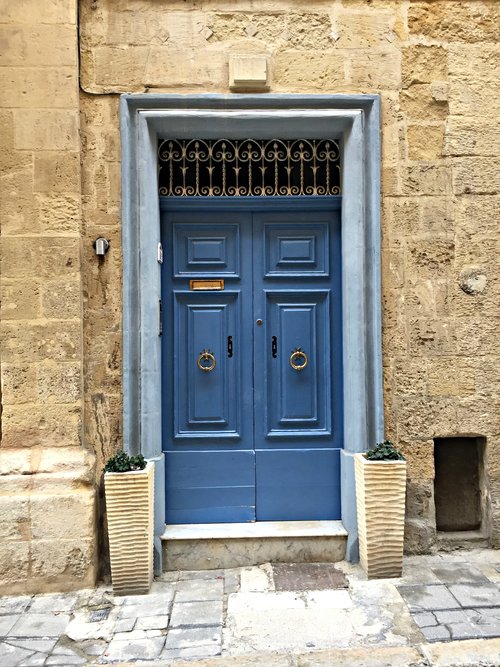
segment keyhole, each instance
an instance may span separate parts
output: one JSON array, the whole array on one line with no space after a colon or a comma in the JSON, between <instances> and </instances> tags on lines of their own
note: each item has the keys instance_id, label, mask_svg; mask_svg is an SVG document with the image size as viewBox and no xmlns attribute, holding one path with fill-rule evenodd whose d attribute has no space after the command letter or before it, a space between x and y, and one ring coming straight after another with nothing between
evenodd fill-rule
<instances>
[{"instance_id":1,"label":"keyhole","mask_svg":"<svg viewBox=\"0 0 500 667\"><path fill-rule=\"evenodd\" d=\"M262 326L263 322L263 320L259 318L259 319L256 320L256 322L257 326Z\"/></svg>"}]
</instances>

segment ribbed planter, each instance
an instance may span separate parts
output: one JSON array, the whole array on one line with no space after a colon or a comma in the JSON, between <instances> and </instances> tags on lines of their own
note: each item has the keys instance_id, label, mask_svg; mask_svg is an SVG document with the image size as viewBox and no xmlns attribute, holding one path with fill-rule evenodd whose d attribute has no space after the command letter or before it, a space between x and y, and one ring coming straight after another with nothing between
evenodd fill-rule
<instances>
[{"instance_id":1,"label":"ribbed planter","mask_svg":"<svg viewBox=\"0 0 500 667\"><path fill-rule=\"evenodd\" d=\"M105 473L104 478L112 581L114 593L122 595L148 593L153 577L153 526L154 504L154 464L149 462L144 470L119 473Z\"/></svg>"},{"instance_id":2,"label":"ribbed planter","mask_svg":"<svg viewBox=\"0 0 500 667\"><path fill-rule=\"evenodd\" d=\"M406 461L367 461L363 454L355 454L356 496L360 557L360 563L369 579L378 578L400 577L402 573L405 507L406 477Z\"/></svg>"}]
</instances>

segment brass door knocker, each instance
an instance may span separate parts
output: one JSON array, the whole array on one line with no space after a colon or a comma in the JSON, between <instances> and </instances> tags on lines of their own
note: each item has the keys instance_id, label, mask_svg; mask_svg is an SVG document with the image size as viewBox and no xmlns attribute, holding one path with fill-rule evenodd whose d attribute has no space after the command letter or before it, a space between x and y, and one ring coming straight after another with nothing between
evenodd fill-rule
<instances>
[{"instance_id":1,"label":"brass door knocker","mask_svg":"<svg viewBox=\"0 0 500 667\"><path fill-rule=\"evenodd\" d=\"M293 369L297 371L301 371L307 366L308 362L308 357L306 353L302 351L300 347L297 347L292 353L289 360L290 364Z\"/></svg>"},{"instance_id":2,"label":"brass door knocker","mask_svg":"<svg viewBox=\"0 0 500 667\"><path fill-rule=\"evenodd\" d=\"M216 365L216 360L214 355L209 349L204 349L199 355L197 362L198 367L203 371L208 372L213 371ZM207 365L206 362L210 362Z\"/></svg>"}]
</instances>

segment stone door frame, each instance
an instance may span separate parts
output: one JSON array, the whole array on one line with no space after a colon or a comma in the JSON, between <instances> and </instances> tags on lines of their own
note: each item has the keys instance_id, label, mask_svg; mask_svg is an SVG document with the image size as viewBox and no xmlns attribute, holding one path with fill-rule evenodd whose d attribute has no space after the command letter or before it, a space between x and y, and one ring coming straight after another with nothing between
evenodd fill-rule
<instances>
[{"instance_id":1,"label":"stone door frame","mask_svg":"<svg viewBox=\"0 0 500 667\"><path fill-rule=\"evenodd\" d=\"M380 101L379 95L295 95L291 94L223 95L126 94L121 96L122 186L123 317L123 448L130 453L140 453L155 462L155 555L157 569L161 569L161 546L159 537L164 531L165 500L164 471L161 436L161 341L158 328L161 288L158 246L160 239L160 220L157 179L157 146L159 137L192 138L335 138L340 140L342 156L342 295L344 390L344 449L341 455L342 522L348 532L347 559L356 561L358 552L353 455L384 438L381 345L380 196Z\"/></svg>"}]
</instances>

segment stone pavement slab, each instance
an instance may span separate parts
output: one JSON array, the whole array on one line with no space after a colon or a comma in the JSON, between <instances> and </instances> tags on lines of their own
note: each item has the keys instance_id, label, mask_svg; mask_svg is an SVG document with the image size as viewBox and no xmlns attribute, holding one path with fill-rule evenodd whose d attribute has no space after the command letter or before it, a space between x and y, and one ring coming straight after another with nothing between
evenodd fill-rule
<instances>
[{"instance_id":1,"label":"stone pavement slab","mask_svg":"<svg viewBox=\"0 0 500 667\"><path fill-rule=\"evenodd\" d=\"M19 614L9 614L4 616L0 616L0 637L4 637L10 635L11 630L16 623L21 617Z\"/></svg>"},{"instance_id":2,"label":"stone pavement slab","mask_svg":"<svg viewBox=\"0 0 500 667\"><path fill-rule=\"evenodd\" d=\"M135 639L134 641L113 639L104 653L103 658L107 661L126 661L139 659L144 660L152 660L158 658L162 650L165 643L165 636L151 638Z\"/></svg>"},{"instance_id":3,"label":"stone pavement slab","mask_svg":"<svg viewBox=\"0 0 500 667\"><path fill-rule=\"evenodd\" d=\"M187 602L174 604L171 617L170 625L172 628L186 626L211 626L222 625L223 605L222 600L211 600L203 602Z\"/></svg>"},{"instance_id":4,"label":"stone pavement slab","mask_svg":"<svg viewBox=\"0 0 500 667\"><path fill-rule=\"evenodd\" d=\"M448 586L450 591L463 607L489 607L500 606L500 591L497 585L488 582L485 584L452 584Z\"/></svg>"},{"instance_id":5,"label":"stone pavement slab","mask_svg":"<svg viewBox=\"0 0 500 667\"><path fill-rule=\"evenodd\" d=\"M168 632L165 648L170 649L190 648L198 646L212 646L217 645L220 650L221 640L221 633L222 631L220 627L199 627L195 628L175 628Z\"/></svg>"},{"instance_id":6,"label":"stone pavement slab","mask_svg":"<svg viewBox=\"0 0 500 667\"><path fill-rule=\"evenodd\" d=\"M14 614L23 612L31 601L33 596L15 596L13 597L0 597L0 614Z\"/></svg>"},{"instance_id":7,"label":"stone pavement slab","mask_svg":"<svg viewBox=\"0 0 500 667\"><path fill-rule=\"evenodd\" d=\"M412 586L399 586L398 590L403 597L411 611L419 612L428 611L460 608L460 604L456 598L451 594L447 587L441 584L436 585Z\"/></svg>"},{"instance_id":8,"label":"stone pavement slab","mask_svg":"<svg viewBox=\"0 0 500 667\"><path fill-rule=\"evenodd\" d=\"M35 597L27 610L30 613L61 612L68 612L72 610L76 604L77 596L75 595L44 595Z\"/></svg>"},{"instance_id":9,"label":"stone pavement slab","mask_svg":"<svg viewBox=\"0 0 500 667\"><path fill-rule=\"evenodd\" d=\"M450 584L473 583L488 583L487 577L476 567L464 562L465 563L455 563L447 565L441 565L437 567L432 567L431 569L441 583Z\"/></svg>"},{"instance_id":10,"label":"stone pavement slab","mask_svg":"<svg viewBox=\"0 0 500 667\"><path fill-rule=\"evenodd\" d=\"M176 585L175 602L191 602L198 601L221 600L224 594L223 587L223 583L222 579L208 580L199 579L179 581Z\"/></svg>"},{"instance_id":11,"label":"stone pavement slab","mask_svg":"<svg viewBox=\"0 0 500 667\"><path fill-rule=\"evenodd\" d=\"M62 635L70 619L69 614L61 614L57 615L49 613L40 614L35 613L22 615L9 632L9 636L16 637L56 637Z\"/></svg>"},{"instance_id":12,"label":"stone pavement slab","mask_svg":"<svg viewBox=\"0 0 500 667\"><path fill-rule=\"evenodd\" d=\"M421 646L422 653L429 661L432 667L455 667L459 665L474 666L497 667L500 663L500 639L493 639L487 640L475 639L458 642L433 644L425 644Z\"/></svg>"}]
</instances>

